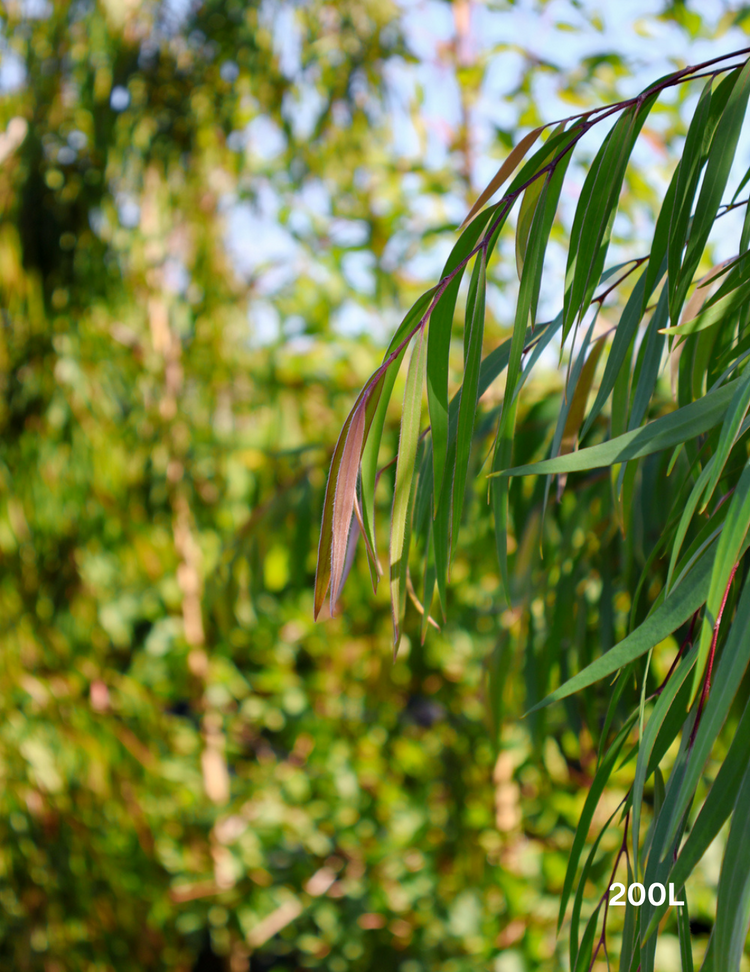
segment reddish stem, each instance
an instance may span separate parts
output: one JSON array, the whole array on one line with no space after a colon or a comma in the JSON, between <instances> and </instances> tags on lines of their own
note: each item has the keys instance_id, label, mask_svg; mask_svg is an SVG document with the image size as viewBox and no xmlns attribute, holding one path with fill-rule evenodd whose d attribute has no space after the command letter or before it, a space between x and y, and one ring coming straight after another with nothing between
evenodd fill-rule
<instances>
[{"instance_id":1,"label":"reddish stem","mask_svg":"<svg viewBox=\"0 0 750 972\"><path fill-rule=\"evenodd\" d=\"M649 697L648 701L659 696L666 686L674 671L680 659L687 648L692 646L693 636L696 621L701 608L699 608L693 615L688 633L681 646L665 678L653 694Z\"/></svg>"},{"instance_id":2,"label":"reddish stem","mask_svg":"<svg viewBox=\"0 0 750 972\"><path fill-rule=\"evenodd\" d=\"M600 907L604 902L604 913L601 933L592 957L588 972L592 970L599 952L603 947L604 953L608 961L608 954L606 944L606 928L609 904L609 890L614 880L623 852L629 860L628 854L627 837L630 812L629 810L625 818L625 823L623 839L615 861L609 883L607 889L602 896L599 903Z\"/></svg>"},{"instance_id":3,"label":"reddish stem","mask_svg":"<svg viewBox=\"0 0 750 972\"><path fill-rule=\"evenodd\" d=\"M714 627L706 671L696 718L690 737L688 748L692 748L707 699L709 693L717 643L723 614L735 574L739 565L739 560L733 567L725 589Z\"/></svg>"},{"instance_id":4,"label":"reddish stem","mask_svg":"<svg viewBox=\"0 0 750 972\"><path fill-rule=\"evenodd\" d=\"M650 254L633 260L633 266L623 274L620 278L601 294L593 299L592 303L599 303L600 309L603 302L610 293L614 290L641 265L650 258Z\"/></svg>"}]
</instances>

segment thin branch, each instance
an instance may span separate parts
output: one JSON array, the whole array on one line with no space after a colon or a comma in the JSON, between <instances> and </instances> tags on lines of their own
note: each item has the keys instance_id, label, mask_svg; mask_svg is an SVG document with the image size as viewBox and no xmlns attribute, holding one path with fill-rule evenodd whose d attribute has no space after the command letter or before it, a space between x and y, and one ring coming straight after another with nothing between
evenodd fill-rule
<instances>
[{"instance_id":1,"label":"thin branch","mask_svg":"<svg viewBox=\"0 0 750 972\"><path fill-rule=\"evenodd\" d=\"M609 966L609 958L606 943L606 928L608 915L609 901L609 890L614 880L619 863L624 853L629 861L627 839L630 810L625 816L625 822L623 839L615 861L610 879L607 888L601 898L598 907L604 904L604 912L601 935L598 941L592 957L588 972L592 972L599 950L603 948Z\"/></svg>"},{"instance_id":2,"label":"thin branch","mask_svg":"<svg viewBox=\"0 0 750 972\"><path fill-rule=\"evenodd\" d=\"M713 633L703 686L696 717L689 739L688 749L691 749L694 743L698 728L709 693L717 643L723 614L728 598L732 583L739 565L739 560L733 567L725 589L714 627Z\"/></svg>"},{"instance_id":3,"label":"thin branch","mask_svg":"<svg viewBox=\"0 0 750 972\"><path fill-rule=\"evenodd\" d=\"M695 611L692 617L689 630L666 676L663 681L652 695L645 700L650 701L661 694L675 670L679 661L684 654L686 650L692 647L694 630L698 615L700 612L700 608Z\"/></svg>"},{"instance_id":4,"label":"thin branch","mask_svg":"<svg viewBox=\"0 0 750 972\"><path fill-rule=\"evenodd\" d=\"M600 308L603 302L610 293L614 290L640 266L650 259L650 254L643 257L639 258L627 262L633 262L633 266L623 274L620 278L601 294L593 299L591 303L598 303Z\"/></svg>"}]
</instances>

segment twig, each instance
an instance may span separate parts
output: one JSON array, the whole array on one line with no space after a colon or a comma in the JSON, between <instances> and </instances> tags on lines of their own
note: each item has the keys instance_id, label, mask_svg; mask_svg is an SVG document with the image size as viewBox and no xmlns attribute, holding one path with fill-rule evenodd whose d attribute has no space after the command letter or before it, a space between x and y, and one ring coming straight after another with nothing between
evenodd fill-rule
<instances>
[{"instance_id":1,"label":"twig","mask_svg":"<svg viewBox=\"0 0 750 972\"><path fill-rule=\"evenodd\" d=\"M713 634L704 681L696 717L689 739L688 747L689 751L693 746L706 701L709 693L716 648L723 614L726 605L733 580L739 565L739 560L733 567L725 589L714 627Z\"/></svg>"},{"instance_id":2,"label":"twig","mask_svg":"<svg viewBox=\"0 0 750 972\"><path fill-rule=\"evenodd\" d=\"M650 254L643 257L639 258L627 262L633 262L633 266L621 277L606 290L601 294L592 300L592 304L598 303L601 308L603 302L610 293L614 290L641 265L650 258Z\"/></svg>"},{"instance_id":3,"label":"twig","mask_svg":"<svg viewBox=\"0 0 750 972\"><path fill-rule=\"evenodd\" d=\"M604 902L604 912L601 935L594 950L588 972L592 972L599 951L602 947L609 967L609 958L606 943L606 928L609 904L609 890L614 880L619 863L624 852L629 862L629 855L627 841L628 828L630 812L629 810L625 818L625 822L623 839L615 861L610 879L607 888L601 898L599 904L599 908Z\"/></svg>"},{"instance_id":4,"label":"twig","mask_svg":"<svg viewBox=\"0 0 750 972\"><path fill-rule=\"evenodd\" d=\"M674 671L679 661L685 652L686 649L692 646L694 629L700 609L699 607L693 615L688 633L683 642L666 676L663 681L656 690L646 701L650 701L660 695L666 686Z\"/></svg>"}]
</instances>

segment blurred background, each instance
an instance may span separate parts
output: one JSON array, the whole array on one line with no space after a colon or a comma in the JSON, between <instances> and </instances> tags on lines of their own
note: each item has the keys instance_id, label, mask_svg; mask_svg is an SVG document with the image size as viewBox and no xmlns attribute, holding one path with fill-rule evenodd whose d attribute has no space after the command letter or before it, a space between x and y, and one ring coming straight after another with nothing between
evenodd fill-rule
<instances>
[{"instance_id":1,"label":"blurred background","mask_svg":"<svg viewBox=\"0 0 750 972\"><path fill-rule=\"evenodd\" d=\"M534 689L534 665L523 664L520 608L503 603L481 482L453 569L448 622L421 642L419 613L411 608L394 664L386 584L373 597L364 556L358 553L338 617L312 624L312 591L321 504L332 446L352 402L406 308L437 276L468 208L511 148L530 127L632 94L672 69L749 45L750 8L724 1L478 0L4 0L0 19L0 967L21 972L329 970L333 972L515 972L567 968L554 928L566 857L590 777L584 742L552 711L546 724L518 719ZM672 89L649 118L615 225L615 256L637 256L673 167L698 88ZM517 284L511 234L491 266L486 351L507 334ZM602 131L572 164L550 260L562 277L564 236L587 163ZM527 425L553 414L561 379L551 366L528 389ZM383 463L395 453L401 395L396 390L384 440ZM693 906L696 934L714 899L698 889ZM391 469L378 494L384 550ZM543 295L549 311L560 307L561 284ZM489 671L498 695L491 720L486 702Z\"/></svg>"}]
</instances>

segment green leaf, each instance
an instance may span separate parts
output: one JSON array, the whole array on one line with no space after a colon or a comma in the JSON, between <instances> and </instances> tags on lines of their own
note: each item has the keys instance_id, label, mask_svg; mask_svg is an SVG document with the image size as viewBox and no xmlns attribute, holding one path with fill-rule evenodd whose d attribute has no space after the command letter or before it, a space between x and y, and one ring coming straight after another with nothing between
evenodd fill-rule
<instances>
[{"instance_id":1,"label":"green leaf","mask_svg":"<svg viewBox=\"0 0 750 972\"><path fill-rule=\"evenodd\" d=\"M729 579L743 549L750 524L750 461L744 469L730 501L726 519L718 541L699 641L699 653L694 675L691 705L699 691L714 631Z\"/></svg>"},{"instance_id":2,"label":"green leaf","mask_svg":"<svg viewBox=\"0 0 750 972\"><path fill-rule=\"evenodd\" d=\"M750 621L750 584L746 582L738 604L736 616L714 674L713 685L687 760L682 790L677 794L667 834L667 842L672 842L680 819L689 806L712 748L730 709L750 660L750 640L746 636Z\"/></svg>"},{"instance_id":3,"label":"green leaf","mask_svg":"<svg viewBox=\"0 0 750 972\"><path fill-rule=\"evenodd\" d=\"M619 807L609 818L597 836L584 865L578 882L571 919L569 942L570 968L576 968L576 962L579 950L578 931L585 887L597 852L602 838L607 831L612 821L619 811Z\"/></svg>"},{"instance_id":4,"label":"green leaf","mask_svg":"<svg viewBox=\"0 0 750 972\"><path fill-rule=\"evenodd\" d=\"M672 590L669 595L638 628L615 646L545 698L534 708L540 708L565 698L612 674L648 651L685 623L706 599L713 559L713 549L706 551L680 585Z\"/></svg>"},{"instance_id":5,"label":"green leaf","mask_svg":"<svg viewBox=\"0 0 750 972\"><path fill-rule=\"evenodd\" d=\"M578 864L595 811L605 787L615 768L617 758L636 721L636 713L633 713L626 722L609 748L597 769L580 815L569 857L558 912L558 932L562 925L573 884L578 868Z\"/></svg>"},{"instance_id":6,"label":"green leaf","mask_svg":"<svg viewBox=\"0 0 750 972\"><path fill-rule=\"evenodd\" d=\"M694 967L692 951L692 936L690 925L688 906L684 887L682 885L675 896L675 900L682 900L686 904L677 907L677 914L678 934L680 949L680 953L682 972L694 972Z\"/></svg>"},{"instance_id":7,"label":"green leaf","mask_svg":"<svg viewBox=\"0 0 750 972\"><path fill-rule=\"evenodd\" d=\"M467 327L469 335L459 407L453 487L452 530L452 548L455 544L463 506L465 489L478 397L478 388L484 330L486 283L486 264L483 250L477 256L470 291L470 299L467 303Z\"/></svg>"},{"instance_id":8,"label":"green leaf","mask_svg":"<svg viewBox=\"0 0 750 972\"><path fill-rule=\"evenodd\" d=\"M712 429L722 421L736 388L736 380L705 395L702 399L657 419L641 428L626 433L604 443L567 455L488 474L505 477L533 474L541 475L590 470L649 455L687 441Z\"/></svg>"},{"instance_id":9,"label":"green leaf","mask_svg":"<svg viewBox=\"0 0 750 972\"><path fill-rule=\"evenodd\" d=\"M697 645L683 658L657 700L640 743L632 792L632 837L634 862L639 860L638 848L640 829L640 814L644 785L649 775L658 765L658 757L655 767L651 761L660 731L665 724L668 715L676 713L678 718L673 720L666 738L662 739L661 753L656 756L662 756L673 740L685 720L687 696L687 692L682 693L683 698L678 698L678 693L685 683L697 657ZM658 816L656 808L653 815Z\"/></svg>"},{"instance_id":10,"label":"green leaf","mask_svg":"<svg viewBox=\"0 0 750 972\"><path fill-rule=\"evenodd\" d=\"M715 965L726 972L738 972L750 921L750 812L750 766L748 766L734 806L734 811L727 841L719 882L715 934Z\"/></svg>"},{"instance_id":11,"label":"green leaf","mask_svg":"<svg viewBox=\"0 0 750 972\"><path fill-rule=\"evenodd\" d=\"M461 394L460 389L452 399L449 406L448 453L444 474L444 487L440 494L433 526L433 539L435 555L436 580L441 608L445 618L447 576L449 564L450 549L453 473L455 464L456 442ZM478 393L480 398L507 366L512 340L507 340L485 357L481 365L479 378ZM559 327L561 318L538 325L536 331L538 340L529 358L536 360L534 356L539 355ZM423 502L421 491L430 488L430 481L425 478L418 484L418 506ZM532 339L530 328L526 335L527 342Z\"/></svg>"},{"instance_id":12,"label":"green leaf","mask_svg":"<svg viewBox=\"0 0 750 972\"><path fill-rule=\"evenodd\" d=\"M523 265L525 261L529 238L534 215L546 180L542 178L538 178L528 186L524 192L518 215L516 227L516 263L519 280L522 276ZM540 168L552 158L558 146L558 137L564 132L565 126L564 121L555 129L548 143L549 148L546 155L537 154Z\"/></svg>"},{"instance_id":13,"label":"green leaf","mask_svg":"<svg viewBox=\"0 0 750 972\"><path fill-rule=\"evenodd\" d=\"M432 532L432 523L428 520L428 533L425 557L423 597L422 603L424 610L420 633L421 643L424 644L429 624L436 583L436 574L433 537Z\"/></svg>"},{"instance_id":14,"label":"green leaf","mask_svg":"<svg viewBox=\"0 0 750 972\"><path fill-rule=\"evenodd\" d=\"M711 457L705 465L691 491L682 513L673 542L666 583L667 591L670 587L674 571L683 542L693 516L704 492L707 483L710 477L715 458Z\"/></svg>"},{"instance_id":15,"label":"green leaf","mask_svg":"<svg viewBox=\"0 0 750 972\"><path fill-rule=\"evenodd\" d=\"M659 371L665 339L659 332L660 326L668 320L668 297L666 286L662 291L648 326L640 349L636 368L637 376L631 402L628 424L628 431L638 428L646 414L654 392Z\"/></svg>"},{"instance_id":16,"label":"green leaf","mask_svg":"<svg viewBox=\"0 0 750 972\"><path fill-rule=\"evenodd\" d=\"M418 334L412 350L406 381L391 520L390 555L390 574L391 598L394 632L394 644L398 644L400 632L400 614L408 552L405 542L410 498L413 494L413 485L421 416L422 395L426 365L426 337L424 326Z\"/></svg>"},{"instance_id":17,"label":"green leaf","mask_svg":"<svg viewBox=\"0 0 750 972\"><path fill-rule=\"evenodd\" d=\"M669 335L691 335L706 329L719 322L728 318L746 304L750 295L750 280L730 292L715 302L707 303L701 311L694 317L676 326L663 328L661 333Z\"/></svg>"},{"instance_id":18,"label":"green leaf","mask_svg":"<svg viewBox=\"0 0 750 972\"><path fill-rule=\"evenodd\" d=\"M427 396L432 438L433 478L436 485L434 492L434 508L436 512L448 450L448 426L449 416L448 383L450 342L457 297L464 270L463 266L447 286L431 314L428 333L427 362ZM442 280L454 271L473 249L497 207L492 207L474 220L455 245L443 269Z\"/></svg>"},{"instance_id":19,"label":"green leaf","mask_svg":"<svg viewBox=\"0 0 750 972\"><path fill-rule=\"evenodd\" d=\"M668 880L678 887L682 887L719 833L731 812L750 761L750 704L747 704L736 730L729 749L697 818L669 874ZM655 911L643 938L648 938L654 931L668 907L668 901Z\"/></svg>"},{"instance_id":20,"label":"green leaf","mask_svg":"<svg viewBox=\"0 0 750 972\"><path fill-rule=\"evenodd\" d=\"M644 302L645 286L645 274L641 274L626 303L616 329L600 385L593 405L581 432L581 438L584 438L596 418L600 413L619 376L629 377L629 360L626 364L626 358L629 348L632 352L632 343L643 315L642 306Z\"/></svg>"},{"instance_id":21,"label":"green leaf","mask_svg":"<svg viewBox=\"0 0 750 972\"><path fill-rule=\"evenodd\" d=\"M598 341L587 360L586 354L597 320L595 315L584 337L579 354L571 370L569 379L562 400L550 451L553 456L573 452L577 443L577 436L600 354L603 349L603 341ZM542 516L545 516L552 476L547 478L542 506Z\"/></svg>"},{"instance_id":22,"label":"green leaf","mask_svg":"<svg viewBox=\"0 0 750 972\"><path fill-rule=\"evenodd\" d=\"M384 365L390 356L417 326L427 320L427 313L437 290L437 285L421 295L407 313L391 339L384 358Z\"/></svg>"},{"instance_id":23,"label":"green leaf","mask_svg":"<svg viewBox=\"0 0 750 972\"><path fill-rule=\"evenodd\" d=\"M675 322L686 293L705 248L718 211L734 159L750 93L750 60L743 67L739 68L723 81L712 96L712 112L714 118L720 112L708 154L706 169L691 226L684 259L677 279L674 299L671 303L671 319ZM724 106L724 99L728 92L728 97Z\"/></svg>"},{"instance_id":24,"label":"green leaf","mask_svg":"<svg viewBox=\"0 0 750 972\"><path fill-rule=\"evenodd\" d=\"M375 591L382 571L377 556L377 548L374 525L374 513L375 491L377 479L378 458L386 414L394 386L406 348L404 348L387 368L381 379L381 388L367 439L362 455L360 483L363 530L368 546L368 554L372 550L372 557L368 556L373 587Z\"/></svg>"},{"instance_id":25,"label":"green leaf","mask_svg":"<svg viewBox=\"0 0 750 972\"><path fill-rule=\"evenodd\" d=\"M725 468L730 452L742 433L743 425L750 403L750 370L739 379L738 386L726 414L711 465L711 473L698 511L703 513L712 497Z\"/></svg>"},{"instance_id":26,"label":"green leaf","mask_svg":"<svg viewBox=\"0 0 750 972\"><path fill-rule=\"evenodd\" d=\"M553 174L548 177L534 212L516 310L503 405L493 454L492 469L497 470L503 468L511 461L513 436L517 409L516 391L521 373L521 362L528 327L534 328L545 254L569 157L558 164ZM496 546L505 596L510 599L507 557L508 501L507 484L497 483L490 489L495 523Z\"/></svg>"},{"instance_id":27,"label":"green leaf","mask_svg":"<svg viewBox=\"0 0 750 972\"><path fill-rule=\"evenodd\" d=\"M712 136L718 116L711 122L711 110L713 102L714 114L722 100L721 95L712 98L713 79L709 79L704 87L689 128L681 158L672 181L674 187L674 199L668 227L669 231L668 248L668 267L670 286L670 306L672 305L688 231L694 198L697 190L701 171L706 162L707 143Z\"/></svg>"},{"instance_id":28,"label":"green leaf","mask_svg":"<svg viewBox=\"0 0 750 972\"><path fill-rule=\"evenodd\" d=\"M656 224L648 262L642 277L643 282L641 294L640 317L644 313L658 281L663 277L667 269L667 252L670 241L670 231L675 207L677 184L681 173L679 164L671 180L663 201ZM683 159L686 154L683 150Z\"/></svg>"},{"instance_id":29,"label":"green leaf","mask_svg":"<svg viewBox=\"0 0 750 972\"><path fill-rule=\"evenodd\" d=\"M641 102L625 110L605 139L587 174L577 207L571 231L565 286L563 337L564 342L576 317L582 317L589 304L603 268L627 164L639 133L657 96L651 93Z\"/></svg>"},{"instance_id":30,"label":"green leaf","mask_svg":"<svg viewBox=\"0 0 750 972\"><path fill-rule=\"evenodd\" d=\"M640 949L635 948L640 936L640 909L627 902L623 927L621 952L620 957L620 972L634 972L635 961ZM634 883L635 879L631 866L629 857L627 857L627 887Z\"/></svg>"}]
</instances>

